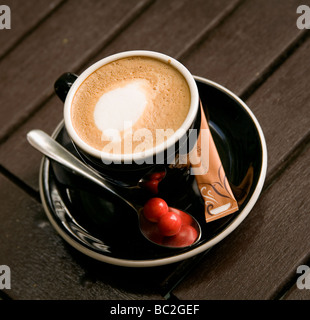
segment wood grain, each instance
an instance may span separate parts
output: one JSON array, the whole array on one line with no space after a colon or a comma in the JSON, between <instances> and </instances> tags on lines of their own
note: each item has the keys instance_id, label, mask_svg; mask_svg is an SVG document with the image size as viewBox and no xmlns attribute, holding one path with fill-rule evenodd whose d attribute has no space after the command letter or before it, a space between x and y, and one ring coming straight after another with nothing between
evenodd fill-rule
<instances>
[{"instance_id":1,"label":"wood grain","mask_svg":"<svg viewBox=\"0 0 310 320\"><path fill-rule=\"evenodd\" d=\"M307 40L268 80L246 101L258 119L263 129L268 148L268 174L274 173L279 165L280 165L288 158L290 153L300 145L305 136L309 136L310 128L309 99L310 99L309 85L310 77L310 59L309 55L310 45L310 40Z\"/></svg>"},{"instance_id":2,"label":"wood grain","mask_svg":"<svg viewBox=\"0 0 310 320\"><path fill-rule=\"evenodd\" d=\"M210 33L198 43L196 48L190 52L182 60L185 65L190 69L193 74L202 76L219 83L236 93L237 95L241 95L251 83L258 79L261 75L287 47L289 47L292 41L303 32L296 27L296 9L300 3L298 0L285 1L269 0L251 0L245 2L219 26Z\"/></svg>"},{"instance_id":3,"label":"wood grain","mask_svg":"<svg viewBox=\"0 0 310 320\"><path fill-rule=\"evenodd\" d=\"M195 44L201 37L205 33L214 27L218 22L223 20L232 11L240 4L240 0L227 1L195 0L194 2L189 0L157 0L152 6L123 32L110 43L109 46L105 47L93 61L89 61L92 63L102 56L107 56L117 52L140 49L158 51L169 55L176 58Z\"/></svg>"},{"instance_id":4,"label":"wood grain","mask_svg":"<svg viewBox=\"0 0 310 320\"><path fill-rule=\"evenodd\" d=\"M9 51L13 49L19 42L24 41L27 36L49 15L61 4L65 1L63 0L52 0L47 2L46 0L32 0L24 1L6 0L4 4L10 7L11 13L11 29L6 30L6 29L0 32L0 59Z\"/></svg>"}]
</instances>

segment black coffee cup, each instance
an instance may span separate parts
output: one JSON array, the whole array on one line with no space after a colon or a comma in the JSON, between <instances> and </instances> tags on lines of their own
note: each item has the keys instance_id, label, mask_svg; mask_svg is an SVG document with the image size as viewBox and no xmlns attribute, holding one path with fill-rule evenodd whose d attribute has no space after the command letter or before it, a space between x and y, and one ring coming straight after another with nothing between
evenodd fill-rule
<instances>
[{"instance_id":1,"label":"black coffee cup","mask_svg":"<svg viewBox=\"0 0 310 320\"><path fill-rule=\"evenodd\" d=\"M72 73L64 73L55 83L55 92L64 103L64 119L66 131L71 139L72 143L82 160L105 178L116 184L126 187L135 186L144 179L146 182L153 177L160 177L162 189L166 186L167 191L171 189L170 187L172 180L176 187L180 187L189 180L189 165L187 155L194 146L199 133L200 123L200 117L199 98L197 86L193 77L190 73L181 63L170 57L162 54L150 51L130 51L114 55L101 60L90 67L79 76ZM116 155L103 153L86 144L78 135L74 129L72 124L70 115L72 100L79 87L88 76L104 65L113 61L130 56L145 56L160 60L170 64L178 70L183 75L187 82L190 90L191 98L191 103L188 115L182 125L167 141L164 145L147 150L143 153L126 155L122 154Z\"/></svg>"}]
</instances>

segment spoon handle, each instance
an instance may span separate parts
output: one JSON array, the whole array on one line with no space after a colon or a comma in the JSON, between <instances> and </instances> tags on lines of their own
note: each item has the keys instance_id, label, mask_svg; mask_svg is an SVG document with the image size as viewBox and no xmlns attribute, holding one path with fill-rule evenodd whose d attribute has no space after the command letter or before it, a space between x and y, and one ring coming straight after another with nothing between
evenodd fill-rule
<instances>
[{"instance_id":1,"label":"spoon handle","mask_svg":"<svg viewBox=\"0 0 310 320\"><path fill-rule=\"evenodd\" d=\"M47 134L40 130L32 130L27 134L27 138L30 144L39 151L43 154L59 163L64 166L72 170L73 172L85 177L107 190L115 195L120 198L136 210L131 203L120 195L111 185L95 172L78 159L61 145L52 138Z\"/></svg>"}]
</instances>

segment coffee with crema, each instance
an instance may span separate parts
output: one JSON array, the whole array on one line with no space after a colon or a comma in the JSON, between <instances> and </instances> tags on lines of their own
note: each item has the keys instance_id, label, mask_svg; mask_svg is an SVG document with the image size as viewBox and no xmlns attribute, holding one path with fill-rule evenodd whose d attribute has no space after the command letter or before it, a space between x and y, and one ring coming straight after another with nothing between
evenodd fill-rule
<instances>
[{"instance_id":1,"label":"coffee with crema","mask_svg":"<svg viewBox=\"0 0 310 320\"><path fill-rule=\"evenodd\" d=\"M113 153L135 153L149 149L161 143L175 132L182 124L186 118L189 111L191 100L189 87L183 75L170 64L153 58L141 56L134 56L117 60L102 66L85 79L76 92L72 102L71 115L73 127L82 140L98 150Z\"/></svg>"}]
</instances>

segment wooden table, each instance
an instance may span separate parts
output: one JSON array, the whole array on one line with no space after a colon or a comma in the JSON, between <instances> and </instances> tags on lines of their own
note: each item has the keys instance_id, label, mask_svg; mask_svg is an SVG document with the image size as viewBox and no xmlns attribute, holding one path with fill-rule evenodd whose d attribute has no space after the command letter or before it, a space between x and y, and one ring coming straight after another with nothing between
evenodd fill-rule
<instances>
[{"instance_id":1,"label":"wooden table","mask_svg":"<svg viewBox=\"0 0 310 320\"><path fill-rule=\"evenodd\" d=\"M5 4L11 8L11 30L0 30L0 96L1 106L0 129L0 265L8 265L11 271L11 289L3 289L0 294L1 299L121 299L126 300L155 299L202 300L225 299L310 299L309 290L296 287L298 265L310 265L310 199L309 195L310 161L310 89L310 30L297 28L297 8L302 2L295 0L112 0L30 0L26 1L6 0ZM41 155L30 147L26 140L26 133L33 128L39 128L51 134L62 118L62 104L53 91L54 81L65 71L79 73L92 63L110 54L132 49L146 49L165 53L181 61L194 74L217 82L231 90L247 103L261 124L266 139L268 151L268 169L264 188L258 201L246 219L234 232L208 251L186 261L159 267L140 269L113 266L92 259L75 250L60 237L49 223L41 204L38 189L39 170Z\"/></svg>"}]
</instances>

